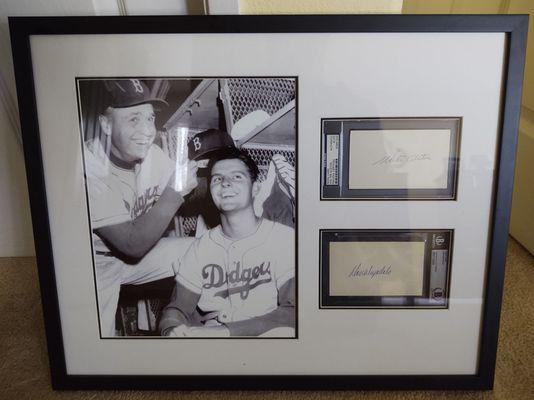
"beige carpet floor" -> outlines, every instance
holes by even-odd
[[[92,392],[88,391],[70,392],[53,392],[50,387],[48,365],[43,326],[43,321],[35,262],[34,258],[0,258],[0,315],[2,319],[0,326],[0,399],[82,399],[86,400],[109,399],[115,400],[181,399],[304,399],[308,400],[323,399],[412,399],[416,400],[441,399],[513,400],[517,399],[534,400],[534,257],[516,242],[511,239],[507,260],[505,289],[494,390],[485,392],[330,392],[153,392]]]

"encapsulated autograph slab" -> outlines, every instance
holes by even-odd
[[[456,196],[461,118],[389,118],[387,119],[326,119],[322,121],[322,175],[321,199],[359,199],[363,200],[376,199],[421,199],[454,200]]]
[[[452,250],[453,230],[320,230],[321,267],[320,276],[321,281],[320,308],[405,308],[418,307],[446,308],[448,304],[448,290]]]

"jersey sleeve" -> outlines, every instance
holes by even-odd
[[[175,278],[178,283],[182,285],[195,294],[200,294],[202,291],[202,284],[203,282],[201,272],[202,265],[201,264],[201,251],[203,236],[194,242],[181,260],[179,265],[178,272]]]
[[[276,262],[275,279],[277,288],[279,289],[288,281],[295,276],[295,234],[293,229],[278,223],[277,222],[273,231],[273,244],[272,248],[276,249],[278,256]]]

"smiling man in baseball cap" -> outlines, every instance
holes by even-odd
[[[111,138],[111,157],[117,157],[120,161],[131,163],[144,160],[153,143],[156,134],[154,106],[168,105],[164,100],[152,96],[149,89],[142,81],[136,79],[116,80],[106,82],[106,87],[111,96],[110,103],[104,114],[99,116],[99,122],[104,133]]]
[[[166,106],[166,101],[152,95],[147,85],[139,79],[104,80],[109,98],[98,118],[103,137],[87,143],[84,152],[95,258],[99,311],[102,336],[115,336],[115,317],[121,284],[141,284],[175,275],[173,266],[191,243],[189,238],[161,238],[172,219],[183,203],[185,198],[197,185],[196,175],[197,169],[196,162],[190,161],[187,165],[187,174],[179,173],[187,179],[176,179],[176,165],[154,142],[157,133],[155,123],[157,107]]]

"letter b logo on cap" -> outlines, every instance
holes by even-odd
[[[134,79],[129,80],[131,81],[134,88],[137,93],[143,93],[144,91],[143,87],[138,79]]]
[[[202,145],[201,146],[201,142],[198,136],[193,138],[193,143],[195,151],[196,151],[200,150]]]

